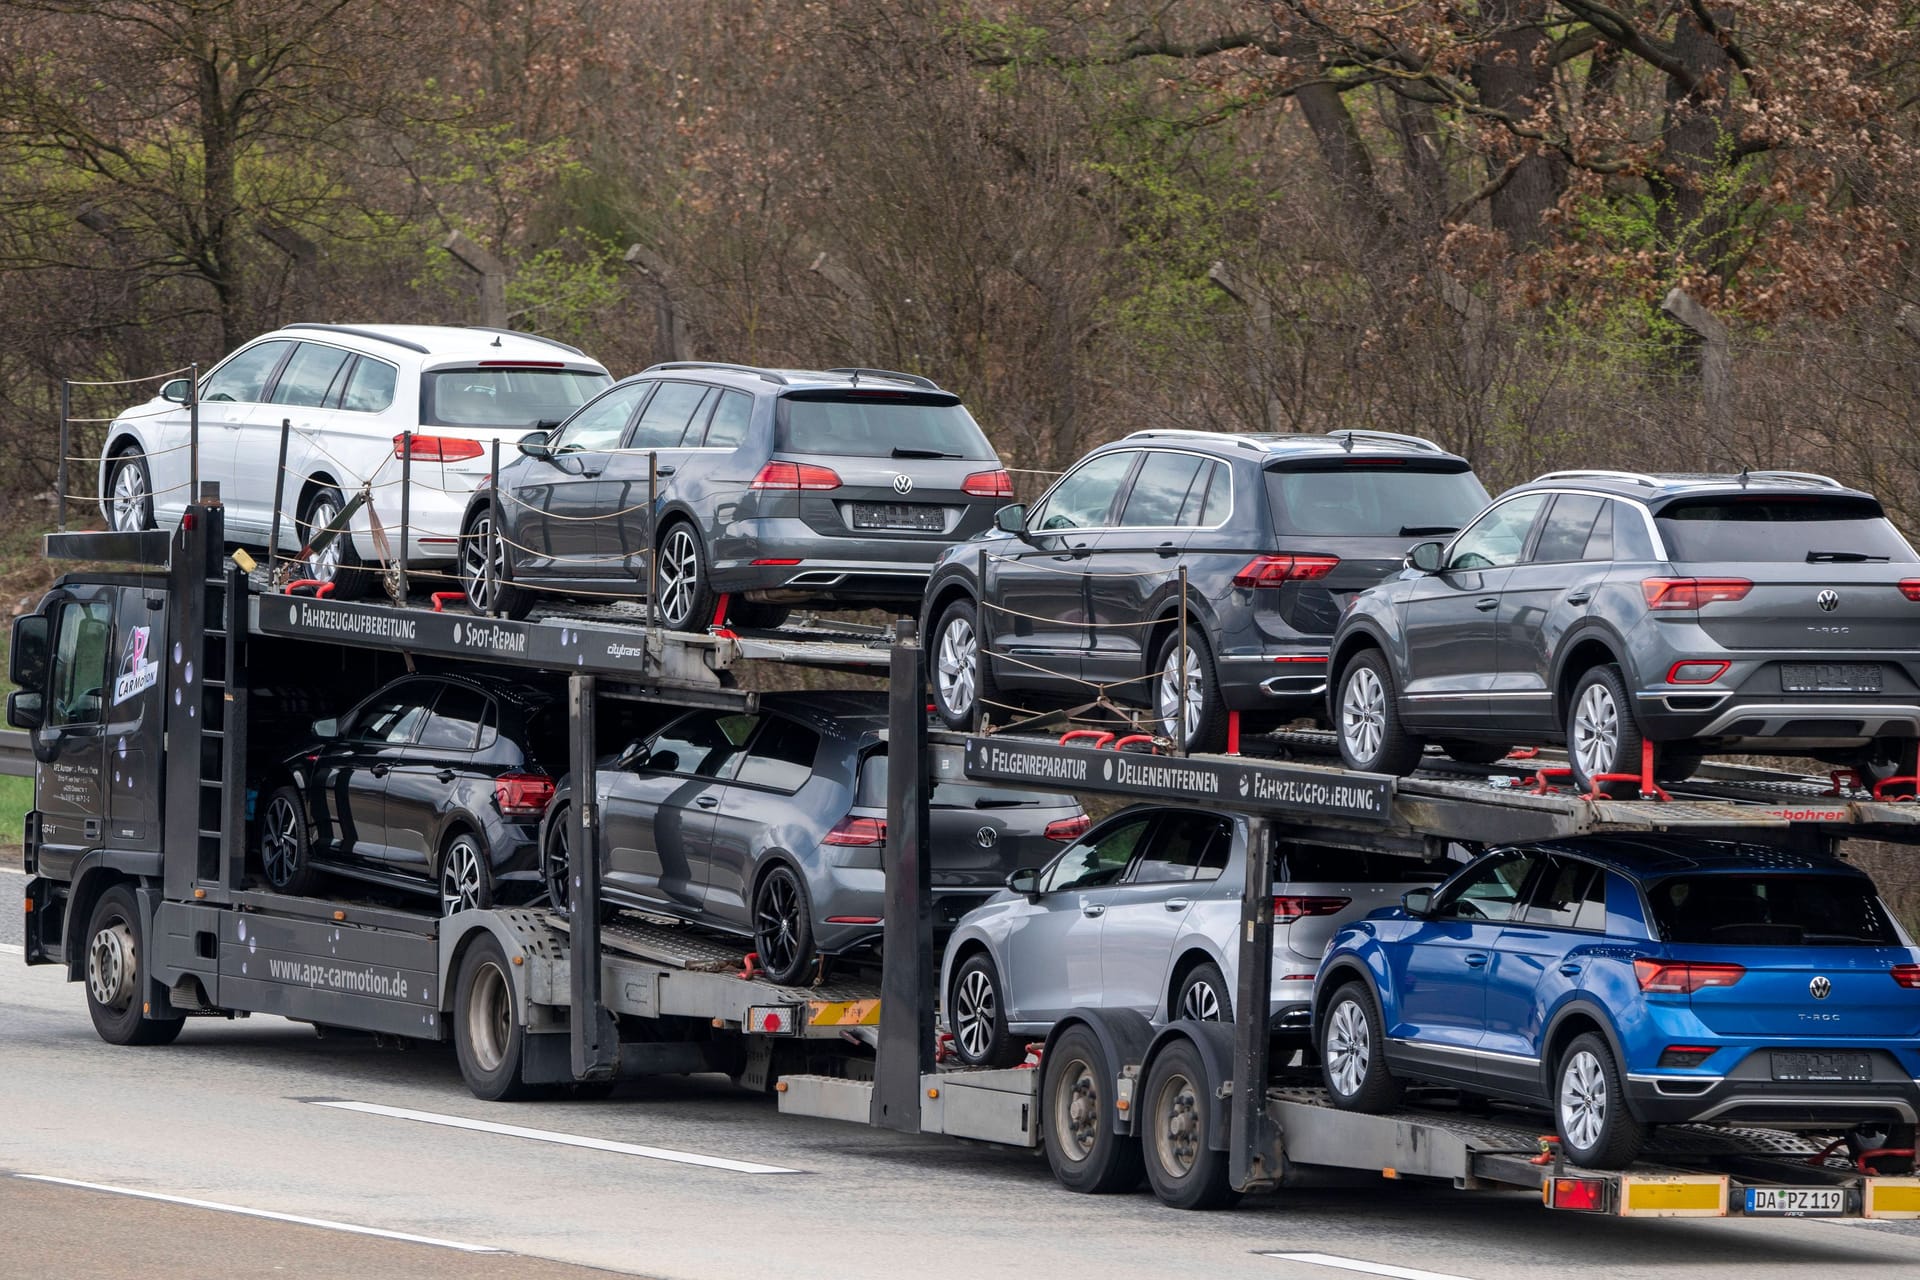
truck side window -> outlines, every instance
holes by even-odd
[[[104,602],[67,602],[61,609],[52,677],[52,699],[48,717],[49,726],[102,723],[107,697],[109,643],[111,631],[110,607]]]

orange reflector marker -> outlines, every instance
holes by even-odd
[[[778,1082],[774,1086],[775,1092],[783,1094],[788,1091],[789,1086],[787,1082],[783,1080]]]
[[[1622,1216],[1694,1217],[1726,1215],[1728,1180],[1723,1176],[1677,1176],[1673,1177],[1621,1177],[1621,1211]]]
[[[204,899],[206,896],[206,891],[202,888],[196,888],[194,891],[194,897],[197,899]]]
[[[719,1017],[715,1017],[711,1019],[711,1026],[717,1029],[723,1029],[726,1024],[724,1019]]]
[[[512,963],[517,966],[525,965],[525,955],[517,954],[512,957]]]
[[[345,921],[346,917],[346,912],[342,910],[337,910],[332,913],[332,917],[336,922]]]
[[[928,1088],[926,1092],[929,1099],[936,1099],[940,1097],[940,1092],[938,1088]]]
[[[1392,1167],[1383,1167],[1381,1171],[1382,1178],[1393,1180],[1399,1179],[1400,1175],[1397,1169]]]
[[[1868,1178],[1865,1183],[1862,1208],[1863,1216],[1869,1218],[1920,1218],[1920,1178]]]
[[[30,914],[34,909],[34,901],[30,898],[23,899],[23,911]]]

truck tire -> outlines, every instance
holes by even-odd
[[[108,1043],[127,1046],[165,1045],[179,1035],[185,1018],[157,1019],[146,1016],[144,987],[146,983],[144,941],[136,898],[127,884],[111,886],[96,902],[87,925],[85,967],[88,1011],[99,1036]]]
[[[463,955],[456,984],[453,1012],[456,1053],[464,1080],[475,1096],[488,1101],[514,1101],[533,1096],[535,1090],[524,1081],[521,1073],[525,1035],[524,1019],[507,960],[499,943],[491,934],[481,933]]]
[[[1646,1129],[1629,1111],[1620,1070],[1608,1045],[1600,1036],[1589,1032],[1574,1038],[1556,1065],[1554,1079],[1555,1118],[1563,1152],[1572,1164],[1595,1169],[1622,1169],[1634,1162],[1645,1143]]]
[[[1141,1144],[1147,1178],[1156,1196],[1171,1208],[1201,1210],[1228,1207],[1240,1198],[1230,1184],[1227,1153],[1211,1146],[1212,1103],[1217,1083],[1209,1078],[1203,1058],[1192,1042],[1183,1038],[1169,1044],[1154,1060],[1147,1074]]]
[[[311,892],[317,874],[311,863],[310,829],[301,793],[294,786],[281,786],[271,793],[259,819],[258,839],[262,873],[269,887],[275,892],[302,897]]]
[[[1134,1137],[1114,1132],[1111,1110],[1117,1067],[1108,1061],[1100,1040],[1083,1024],[1066,1029],[1047,1050],[1044,1060],[1040,1118],[1044,1149],[1057,1182],[1069,1190],[1085,1194],[1127,1193],[1138,1187],[1142,1171],[1141,1145]]]

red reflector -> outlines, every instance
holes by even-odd
[[[1304,974],[1287,974],[1276,980],[1280,981],[1313,981],[1317,975],[1310,973]]]
[[[1709,683],[1720,678],[1730,668],[1730,662],[1723,660],[1684,660],[1673,663],[1666,676],[1667,683]]]
[[[1287,923],[1305,917],[1325,916],[1337,913],[1351,904],[1348,897],[1320,896],[1288,896],[1276,895],[1273,899],[1275,923]]]
[[[1641,958],[1634,961],[1634,970],[1641,989],[1646,992],[1689,994],[1702,989],[1731,987],[1744,976],[1744,966],[1728,963],[1672,962]]]
[[[1894,980],[1903,988],[1920,989],[1920,964],[1903,964],[1893,966],[1890,972]]]
[[[1245,588],[1276,587],[1290,581],[1316,580],[1326,577],[1339,563],[1339,557],[1319,555],[1261,555],[1248,562],[1232,580],[1234,586]]]
[[[1649,607],[1658,610],[1694,610],[1716,602],[1731,602],[1743,599],[1754,585],[1749,580],[1734,578],[1649,578],[1642,581],[1643,593]]]
[[[1658,1067],[1667,1068],[1688,1069],[1698,1067],[1717,1051],[1712,1047],[1702,1046],[1671,1045],[1663,1050],[1657,1061]]]
[[[480,457],[485,450],[480,442],[466,438],[423,435],[414,435],[410,437],[412,458],[417,461],[452,461]],[[399,459],[406,455],[409,437],[403,433],[394,437],[394,456]]]
[[[1044,829],[1044,834],[1047,839],[1063,842],[1076,839],[1087,831],[1091,825],[1090,815],[1083,813],[1076,816],[1049,822]]]
[[[830,468],[809,464],[775,461],[764,465],[748,486],[752,489],[824,491],[840,488],[841,478]]]
[[[802,562],[797,558],[764,558],[751,561],[753,566],[793,566]]]
[[[1324,655],[1280,655],[1271,659],[1276,663],[1316,663],[1323,664],[1328,661],[1328,657]]]
[[[1897,584],[1900,591],[1908,600],[1920,602],[1920,579],[1903,579]]]
[[[1548,1204],[1550,1208],[1586,1212],[1604,1212],[1606,1203],[1606,1183],[1599,1179],[1554,1178],[1550,1181]]]
[[[531,361],[525,360],[483,360],[478,362],[479,367],[494,368],[562,369],[566,367],[564,362]]]
[[[966,495],[1012,499],[1013,488],[1010,474],[1003,469],[973,473],[963,481],[962,490]]]
[[[878,917],[852,916],[831,916],[826,918],[829,923],[870,925],[882,923],[882,918]]]
[[[836,824],[823,838],[823,844],[838,846],[871,847],[885,845],[887,826],[884,819],[848,815]]]
[[[184,513],[182,521],[183,528],[188,531],[193,531],[196,527],[196,517],[191,511]]]
[[[555,787],[553,779],[547,775],[508,773],[495,778],[494,787],[500,812],[507,816],[537,816],[543,813],[553,798]]]

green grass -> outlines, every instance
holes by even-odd
[[[34,786],[33,778],[0,777],[0,848],[16,848],[20,845],[25,815],[32,806]]]

